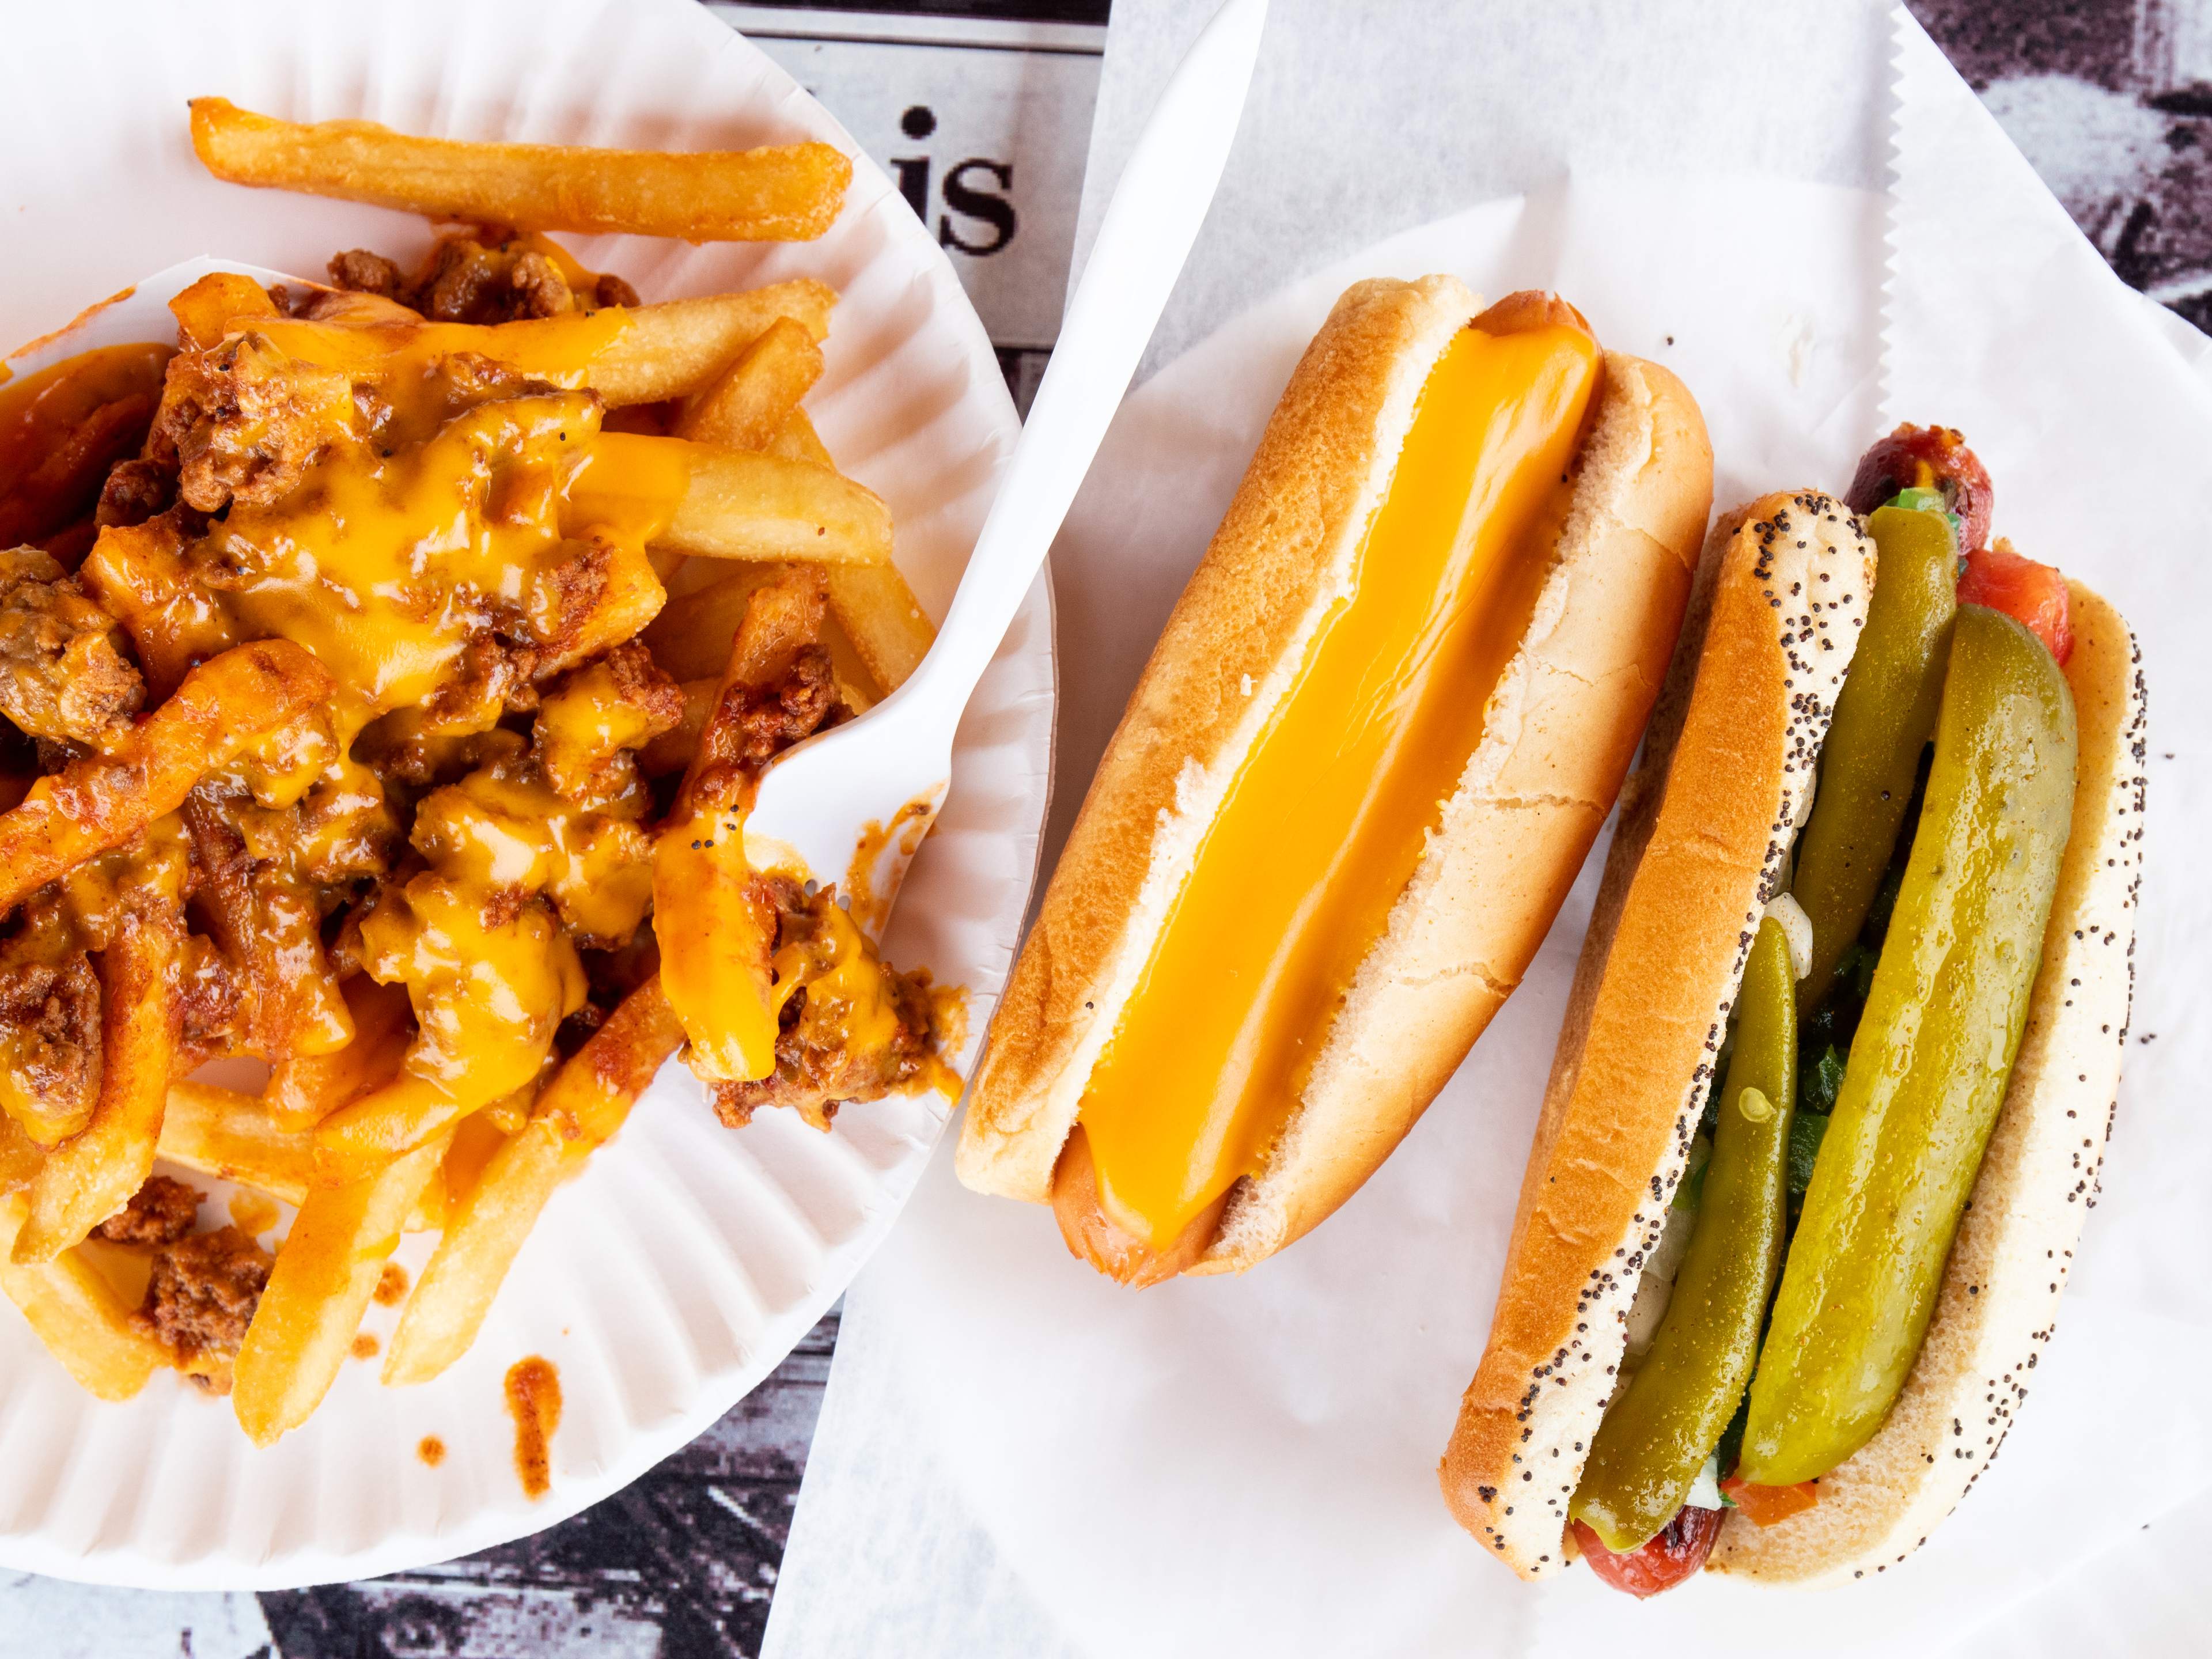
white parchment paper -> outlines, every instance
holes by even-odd
[[[1437,1494],[1433,1471],[1486,1329],[1522,1163],[1601,848],[1522,988],[1399,1154],[1312,1237],[1234,1283],[1185,1281],[1130,1297],[1066,1258],[1048,1213],[966,1194],[941,1151],[900,1230],[854,1288],[769,1635],[770,1654],[1551,1654],[1710,1651],[1719,1632],[1807,1652],[1939,1652],[1984,1632],[2013,1651],[2128,1632],[2147,1643],[2186,1630],[2187,1595],[2111,1605],[2115,1585],[2142,1579],[2142,1529],[2181,1504],[2176,1542],[2205,1535],[2209,1414],[2193,1380],[2212,1359],[2212,1310],[2197,1265],[2212,1145],[2198,1101],[2212,1043],[2191,1028],[2212,886],[2190,854],[2212,672],[2188,632],[2207,611],[2212,401],[2142,303],[2112,278],[1909,19],[1897,25],[1899,210],[1887,246],[1880,198],[1814,178],[1746,177],[1717,163],[1663,179],[1590,172],[1395,236],[1291,285],[1179,358],[1128,400],[1054,556],[1064,630],[1060,797],[1072,806],[1171,600],[1224,505],[1293,360],[1338,290],[1355,276],[1452,269],[1486,291],[1557,285],[1584,307],[1607,343],[1655,356],[1686,376],[1713,428],[1721,501],[1799,481],[1841,486],[1859,449],[1893,417],[1963,424],[1996,476],[1998,530],[2108,592],[2142,634],[2152,692],[2151,829],[2137,1025],[2106,1188],[2030,1407],[1961,1511],[1901,1569],[1816,1601],[1711,1578],[1639,1606],[1580,1573],[1523,1586],[1456,1529]],[[1887,113],[1882,52],[1856,84],[1830,86],[1790,64],[1810,124],[1838,98]],[[1892,369],[1883,392],[1881,312],[1887,264]],[[1678,63],[1696,46],[1663,29],[1652,51]],[[1392,138],[1367,135],[1369,171]]]

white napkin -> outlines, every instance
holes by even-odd
[[[1291,362],[1337,289],[1355,275],[1452,268],[1488,290],[1556,283],[1586,308],[1608,342],[1661,358],[1686,375],[1713,425],[1723,501],[1796,479],[1840,483],[1881,417],[1963,424],[1998,481],[1997,528],[2108,592],[2142,631],[2153,693],[2152,817],[2137,1029],[2106,1189],[2030,1409],[1959,1516],[1902,1569],[1818,1602],[1709,1580],[1640,1607],[1578,1574],[1523,1587],[1452,1526],[1432,1473],[1483,1335],[1522,1160],[1597,860],[1516,997],[1399,1155],[1317,1234],[1237,1282],[1181,1282],[1132,1297],[1065,1258],[1048,1214],[964,1193],[941,1152],[898,1231],[854,1288],[769,1631],[768,1654],[1313,1654],[1707,1650],[1717,1629],[1808,1651],[1939,1651],[1999,1617],[2013,1652],[2082,1628],[2160,1633],[2188,1599],[2113,1592],[2145,1575],[2137,1528],[2207,1485],[2207,1413],[2193,1380],[2212,1357],[2212,1305],[2191,1273],[2212,1151],[2191,1085],[2212,1055],[2183,1017],[2199,975],[2182,951],[2212,920],[2212,884],[2185,856],[2189,760],[2208,748],[2206,657],[2181,631],[2207,610],[2203,542],[2212,403],[2138,299],[2116,284],[1915,25],[1897,25],[1899,179],[1887,406],[1875,394],[1882,242],[1872,198],[1802,181],[1700,177],[1687,184],[1588,176],[1401,235],[1277,295],[1163,372],[1127,403],[1054,558],[1064,619],[1063,794],[1076,795],[1162,617],[1227,498]],[[2157,1555],[2179,1572],[2212,1521],[2200,1501]]]

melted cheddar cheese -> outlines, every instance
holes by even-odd
[[[1431,371],[1386,493],[1358,548],[1351,591],[1328,610],[1286,695],[1233,777],[1081,1099],[1080,1110],[1106,1214],[1128,1232],[1164,1250],[1241,1177],[1257,1172],[1286,1120],[1358,968],[1381,934],[1483,732],[1486,706],[1528,623],[1563,501],[1577,442],[1600,372],[1595,343],[1582,331],[1553,325],[1498,336],[1463,330]]]
[[[333,672],[333,702],[257,744],[216,781],[271,810],[306,805],[283,821],[303,845],[252,849],[289,865],[343,860],[346,848],[305,843],[357,832],[374,811],[312,810],[380,793],[380,780],[351,756],[363,728],[387,715],[431,743],[474,738],[485,763],[422,803],[412,839],[430,867],[386,890],[362,919],[362,964],[374,979],[406,986],[419,1027],[400,1078],[352,1115],[396,1146],[410,1115],[480,1105],[527,1085],[586,988],[574,939],[619,943],[636,930],[650,903],[652,878],[641,795],[578,807],[522,765],[499,726],[511,694],[635,635],[665,599],[647,549],[690,484],[680,445],[601,438],[602,401],[586,388],[595,357],[629,325],[620,309],[489,328],[399,320],[390,306],[364,299],[314,323],[286,318],[250,279],[218,274],[173,302],[188,350],[254,393],[219,410],[224,441],[241,458],[286,451],[305,462],[296,482],[272,500],[237,500],[194,541],[172,515],[105,533],[84,567],[86,584],[131,634],[158,696],[192,666],[235,643],[276,635],[302,644]],[[167,353],[146,348],[115,372],[158,367]],[[572,698],[552,724],[580,722],[582,705]]]

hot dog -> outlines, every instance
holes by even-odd
[[[2127,624],[2094,592],[1988,538],[1990,477],[1955,431],[1905,427],[1868,452],[1845,502],[1811,490],[1765,497],[1717,526],[1643,768],[1630,783],[1532,1152],[1491,1335],[1439,1472],[1460,1522],[1525,1577],[1586,1559],[1610,1584],[1646,1596],[1711,1567],[1779,1582],[1832,1584],[1882,1571],[1918,1547],[1994,1455],[2036,1362],[2094,1185],[2127,1028],[2142,802],[2142,687]]]
[[[1293,374],[1232,505],[1169,622],[1096,775],[988,1036],[958,1148],[957,1172],[972,1188],[1052,1205],[1070,1250],[1125,1284],[1246,1268],[1308,1231],[1339,1206],[1397,1145],[1522,976],[1612,805],[1644,727],[1684,612],[1711,495],[1711,452],[1694,400],[1663,368],[1600,348],[1582,315],[1553,295],[1518,294],[1487,309],[1453,277],[1359,283],[1343,295]]]

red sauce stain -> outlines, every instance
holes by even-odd
[[[562,1399],[557,1371],[550,1361],[533,1355],[517,1362],[506,1374],[505,1389],[507,1408],[515,1423],[516,1437],[514,1459],[517,1474],[526,1496],[534,1500],[543,1496],[550,1486],[550,1442],[560,1422]]]
[[[374,1358],[380,1352],[380,1345],[378,1338],[371,1333],[362,1332],[355,1337],[350,1346],[351,1356],[357,1360],[368,1360]]]
[[[426,1436],[420,1441],[417,1449],[418,1457],[426,1465],[434,1468],[441,1463],[445,1457],[447,1449],[442,1439],[435,1436]]]
[[[887,824],[870,819],[862,828],[843,889],[854,921],[872,938],[879,937],[890,910],[893,894],[879,894],[875,888],[875,872],[885,852],[895,845],[902,860],[910,860],[933,823],[930,800],[924,797],[903,805]]]
[[[383,1267],[373,1293],[374,1301],[380,1305],[391,1306],[398,1304],[406,1295],[409,1285],[409,1279],[405,1269],[396,1263],[388,1263]]]

